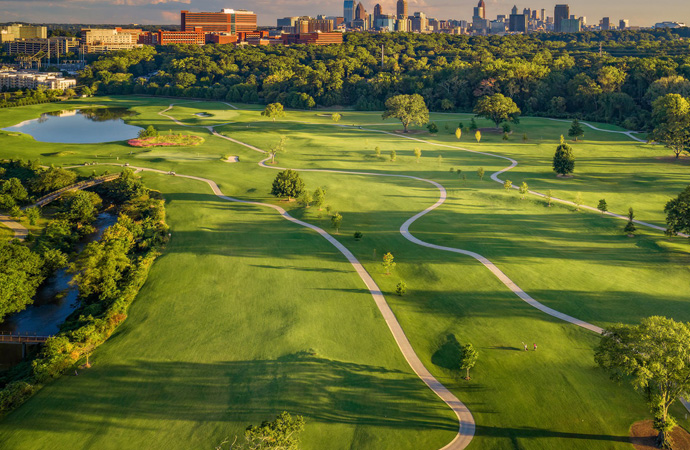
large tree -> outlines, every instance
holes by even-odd
[[[293,418],[288,412],[283,412],[272,422],[265,421],[259,426],[249,426],[245,432],[245,436],[246,444],[240,448],[248,450],[298,450],[299,446],[299,434],[304,430],[305,422],[302,416],[296,416]]]
[[[10,241],[0,242],[0,323],[5,315],[23,310],[28,304],[32,303],[36,290],[44,278],[41,273],[43,264],[40,256],[14,240]]]
[[[392,118],[396,118],[400,120],[404,128],[404,132],[407,133],[409,125],[413,124],[422,125],[426,124],[429,119],[429,111],[422,96],[417,93],[412,95],[396,95],[386,100],[385,104],[386,110],[382,116],[383,119]]]
[[[280,103],[269,103],[266,107],[261,113],[261,115],[272,119],[275,122],[276,117],[282,117],[285,115],[283,105]]]
[[[675,425],[675,421],[669,414],[668,408],[682,395],[690,391],[690,329],[688,325],[665,317],[653,316],[642,320],[639,325],[614,325],[604,330],[600,343],[595,352],[595,361],[616,380],[626,379],[630,381],[636,390],[642,393],[648,402],[654,417],[654,428],[659,432],[658,443],[662,448],[672,448],[670,434]]]
[[[666,233],[670,235],[675,235],[679,233],[683,233],[690,234],[690,185],[674,199],[669,200],[666,204],[664,210],[667,215],[666,221],[668,226]]]
[[[568,136],[571,137],[576,141],[577,141],[579,137],[584,136],[584,130],[577,119],[573,119],[570,129],[568,131]]]
[[[521,112],[518,107],[512,99],[501,94],[497,93],[490,96],[485,96],[479,99],[474,109],[474,113],[479,117],[483,117],[493,121],[498,129],[501,122],[516,122]]]
[[[566,175],[572,173],[574,170],[575,162],[572,149],[564,140],[563,136],[561,136],[560,144],[557,148],[553,158],[553,170],[560,175]]]
[[[654,128],[652,135],[655,140],[663,143],[672,150],[677,158],[690,147],[690,102],[678,94],[668,94],[659,98],[653,102],[653,115]]]
[[[281,197],[282,198],[287,197],[288,199],[293,198],[297,198],[305,190],[305,184],[297,172],[287,168],[286,170],[279,172],[273,182],[271,194],[277,197]]]

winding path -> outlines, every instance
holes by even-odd
[[[5,215],[0,215],[0,223],[5,226],[9,228],[13,231],[14,235],[13,237],[22,241],[28,236],[28,229],[18,222],[14,220],[9,216]]]
[[[426,369],[412,347],[403,330],[374,280],[352,253],[336,239],[321,228],[295,218],[282,208],[276,205],[238,199],[225,196],[214,181],[199,177],[187,175],[176,175],[207,183],[218,197],[227,201],[270,208],[275,210],[285,219],[318,233],[341,252],[350,263],[367,287],[402,353],[413,370],[425,383],[434,392],[454,411],[459,421],[459,430],[455,438],[440,450],[462,450],[470,443],[474,435],[476,425],[471,413],[467,407]],[[597,333],[603,333],[602,328],[550,308],[537,301],[523,290],[486,257],[471,251],[429,243],[415,237],[408,229],[417,220],[442,205],[447,197],[447,192],[441,184],[431,180],[407,175],[320,169],[297,169],[304,172],[338,173],[352,175],[405,178],[430,183],[439,190],[439,199],[433,204],[404,222],[400,228],[401,235],[411,242],[428,248],[467,255],[477,260],[493,273],[500,281],[521,299],[533,307],[551,316]],[[499,175],[517,166],[517,161],[505,156],[472,150],[446,144],[435,143],[412,137],[381,130],[351,127],[357,129],[381,133],[412,140],[435,146],[451,148],[503,159],[510,162],[509,166],[491,175],[491,179],[502,184]],[[264,150],[218,133],[214,128],[225,124],[204,127],[215,136],[243,146],[263,154],[268,154]],[[159,114],[182,126],[189,126],[166,114],[176,104],[172,104]],[[265,162],[270,158],[264,158],[258,163],[263,167],[278,170],[285,170],[281,167],[269,166]],[[665,228],[635,220],[638,224],[663,231]],[[132,169],[167,174],[165,171],[138,167]],[[575,206],[573,202],[553,197],[553,201]],[[615,132],[625,134],[636,141],[642,141],[626,132]],[[625,216],[609,213],[610,216],[627,220]],[[545,195],[534,191],[528,191],[534,195],[545,197]],[[585,123],[588,127],[607,132],[611,130],[602,130]],[[581,206],[581,207],[599,212],[594,208]]]

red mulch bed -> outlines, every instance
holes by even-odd
[[[658,448],[655,443],[658,432],[653,429],[653,420],[645,420],[634,423],[631,428],[630,435],[631,442],[636,450],[657,450]],[[672,438],[674,445],[674,450],[690,450],[690,433],[681,427],[676,425],[672,434]]]

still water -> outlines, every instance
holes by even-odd
[[[40,118],[22,122],[16,125],[3,129],[3,131],[24,133],[30,135],[37,141],[53,143],[100,143],[126,140],[136,138],[141,128],[124,123],[123,117],[134,116],[135,112],[125,108],[93,108],[85,109],[59,111],[42,114]]]

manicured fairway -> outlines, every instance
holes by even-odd
[[[451,440],[458,427],[451,412],[408,368],[364,286],[342,256],[322,238],[283,220],[270,210],[224,202],[213,196],[205,184],[164,175],[145,175],[147,184],[165,194],[173,238],[118,333],[94,354],[94,368],[78,377],[63,377],[0,422],[0,440],[15,448],[214,448],[221,440],[284,410],[305,415],[304,449],[437,449]],[[633,205],[640,219],[663,224],[663,203],[690,183],[686,165],[665,159],[668,150],[633,142],[626,136],[587,129],[586,142],[574,144],[577,160],[575,179],[556,179],[549,165],[558,137],[569,125],[544,119],[523,118],[508,142],[487,133],[478,145],[467,131],[459,143],[451,133],[460,120],[467,126],[470,115],[431,114],[442,130],[437,136],[414,134],[429,144],[378,132],[400,129],[394,121],[382,121],[379,113],[343,111],[339,126],[325,112],[290,112],[276,123],[261,117],[255,105],[237,111],[220,102],[181,102],[165,113],[197,128],[185,128],[158,114],[176,100],[126,97],[85,99],[74,103],[132,105],[140,114],[127,122],[204,136],[202,147],[134,150],[120,142],[100,145],[40,144],[28,137],[0,134],[2,157],[40,158],[43,163],[122,162],[213,179],[228,196],[275,203],[268,193],[276,172],[256,165],[265,156],[209,134],[202,126],[220,125],[216,131],[265,150],[287,135],[287,152],[278,156],[277,166],[403,174],[432,179],[444,185],[450,194],[445,204],[413,225],[410,232],[424,241],[478,252],[487,257],[540,303],[601,326],[618,321],[633,323],[653,313],[690,321],[688,241],[643,228],[634,240],[622,235],[622,221],[560,206],[546,207],[543,201],[506,191],[488,175],[509,165],[505,159],[430,144],[439,143],[515,158],[520,165],[502,177],[570,200],[580,191],[587,205],[605,197],[613,212],[623,213]],[[309,188],[326,187],[328,204],[345,217],[338,239],[362,261],[381,288],[424,365],[471,409],[478,427],[471,449],[627,449],[627,427],[648,415],[643,400],[626,385],[614,385],[592,362],[597,335],[545,315],[520,300],[473,258],[417,246],[399,235],[400,224],[438,199],[438,191],[427,183],[400,178],[300,172]],[[468,383],[457,369],[459,346],[469,342],[479,349],[480,359]],[[31,118],[56,105],[0,110],[0,127]],[[294,216],[329,230],[327,211],[284,204]],[[390,250],[398,263],[391,276],[383,274],[379,259]],[[400,298],[393,293],[400,279],[408,283],[409,294]],[[239,164],[220,161],[226,155],[240,156]],[[522,343],[539,345],[538,351],[523,352]],[[351,239],[354,230],[365,233],[362,242]],[[487,171],[483,182],[475,175],[478,166]],[[420,163],[413,156],[414,147],[423,149]],[[676,416],[688,427],[679,407]]]

